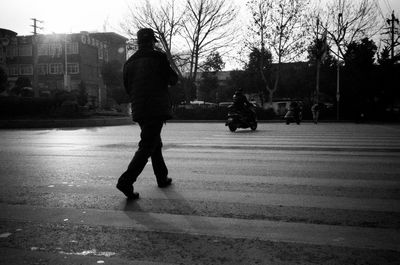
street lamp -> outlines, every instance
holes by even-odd
[[[67,49],[67,35],[65,32],[64,45],[65,61],[64,79],[64,87],[66,91],[69,91],[68,72],[68,66]]]

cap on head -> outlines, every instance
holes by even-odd
[[[150,28],[142,28],[144,29],[140,29],[137,33],[137,39],[139,44],[146,43],[150,43],[151,41],[158,42],[156,38],[155,39],[154,31]]]

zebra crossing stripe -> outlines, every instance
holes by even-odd
[[[0,210],[3,214],[2,220],[6,219],[20,221],[58,223],[67,218],[69,223],[84,225],[105,226],[134,229],[140,231],[147,231],[190,234],[195,235],[217,236],[231,238],[238,238],[255,239],[267,241],[311,244],[316,245],[326,245],[372,249],[379,249],[400,251],[400,231],[393,229],[369,228],[325,225],[280,222],[263,220],[249,220],[230,218],[151,213],[122,211],[85,209],[85,214],[82,213],[82,209],[33,207],[24,205],[11,205],[0,204]]]

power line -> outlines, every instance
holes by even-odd
[[[392,10],[391,6],[388,0],[384,0],[384,4],[385,2],[387,9],[388,7],[388,12],[391,12]]]
[[[385,14],[384,16],[381,6],[380,8],[379,0],[375,0],[375,5],[377,8],[383,19],[384,20],[386,20]]]

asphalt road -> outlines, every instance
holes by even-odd
[[[128,164],[136,148],[140,133],[138,125],[73,129],[0,130],[0,264],[334,264],[400,264],[400,125],[388,125],[339,123],[288,125],[276,123],[260,123],[257,131],[242,130],[232,133],[221,123],[167,123],[163,130],[164,156],[174,185],[166,189],[158,189],[149,163],[135,185],[135,189],[142,198],[130,203],[115,187],[116,181]]]

